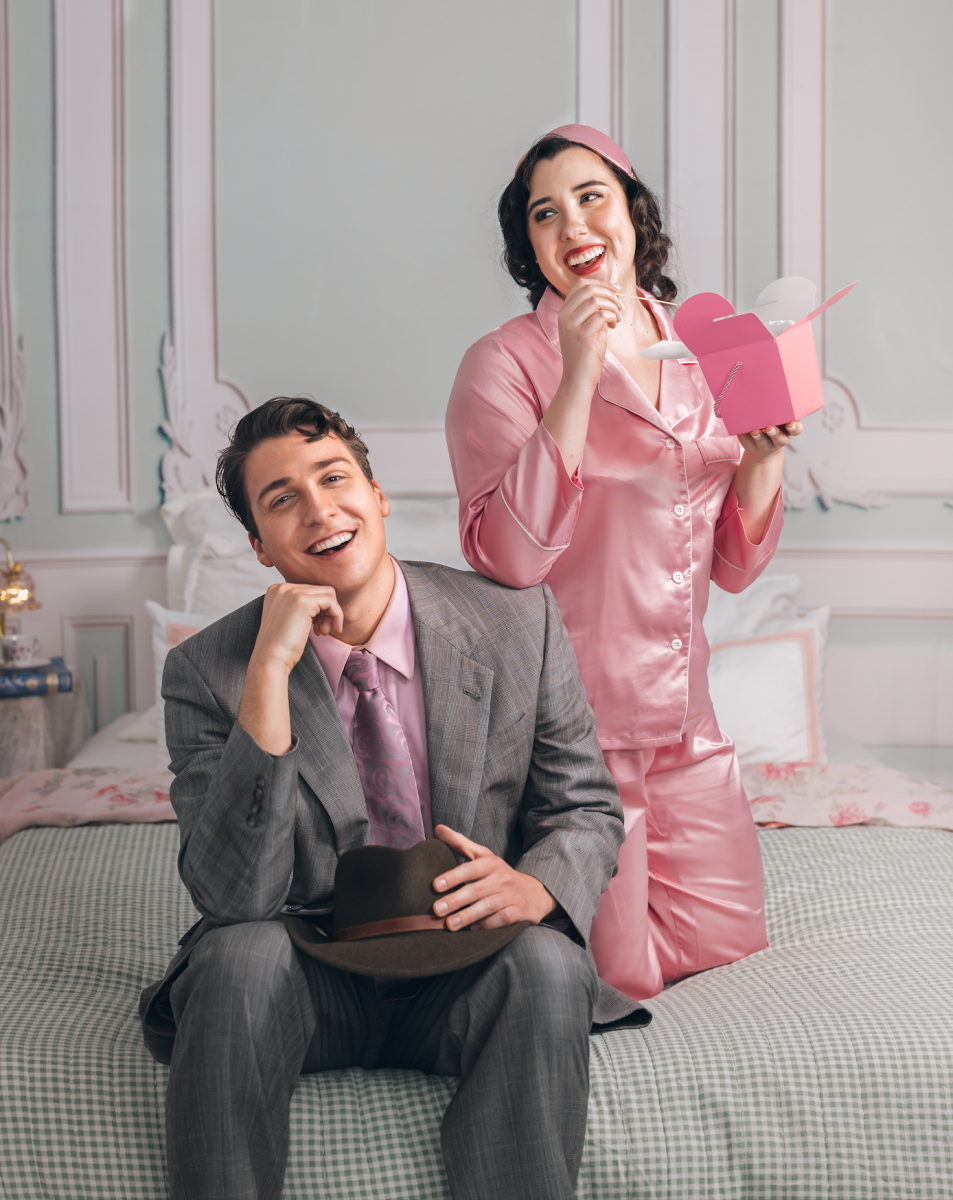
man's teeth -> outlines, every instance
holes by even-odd
[[[350,531],[334,535],[327,539],[312,546],[309,550],[310,555],[319,554],[325,551],[336,548],[350,541],[354,535],[354,531]]]
[[[605,247],[593,247],[582,252],[567,259],[567,264],[571,267],[576,267],[586,264],[603,255],[605,251]]]

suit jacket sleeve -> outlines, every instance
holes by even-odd
[[[586,943],[602,892],[616,872],[619,851],[624,837],[623,815],[617,787],[606,767],[596,735],[595,719],[586,698],[575,657],[555,600],[546,586],[546,640],[538,696],[534,745],[521,817],[524,850],[516,868],[539,879],[558,902]]]
[[[276,915],[286,900],[293,869],[295,812],[297,800],[297,744],[284,756],[268,755],[221,705],[183,647],[169,653],[163,674],[166,730],[174,779],[170,797],[180,825],[179,871],[198,911],[218,925],[269,919]]]

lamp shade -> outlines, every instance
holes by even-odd
[[[38,609],[42,606],[35,596],[35,584],[31,575],[23,570],[20,564],[15,562],[11,549],[6,541],[0,537],[0,542],[6,548],[6,567],[0,567],[0,613],[13,613]]]

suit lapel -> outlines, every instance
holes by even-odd
[[[289,700],[292,732],[298,736],[298,771],[324,807],[335,829],[338,854],[367,843],[369,829],[364,795],[352,750],[326,676],[310,643],[289,677]]]
[[[402,563],[413,615],[425,706],[433,825],[443,823],[467,837],[472,831],[482,781],[494,672],[472,657],[483,637],[433,584],[425,567]]]

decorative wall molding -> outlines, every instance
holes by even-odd
[[[123,0],[55,0],[56,254],[61,510],[65,513],[132,511],[132,493],[126,339],[124,173]]]
[[[953,548],[874,545],[781,546],[776,552],[768,571],[774,574],[794,573],[802,578],[804,604],[808,606],[831,605],[836,617],[855,619],[861,616],[883,619],[953,619]]]
[[[602,130],[622,146],[625,140],[624,0],[578,0],[577,59],[577,122]]]
[[[125,550],[105,551],[96,549],[71,551],[32,551],[15,555],[28,570],[34,566],[44,568],[73,568],[87,572],[96,568],[129,567],[165,567],[167,560],[167,551],[155,551]]]
[[[736,58],[737,24],[736,0],[668,0],[668,88],[667,223],[675,238],[677,263],[686,294],[711,289],[735,301],[738,273],[736,259]]]
[[[138,711],[148,708],[155,700],[155,680],[152,651],[152,624],[145,614],[144,603],[148,598],[166,606],[167,598],[166,553],[161,551],[33,551],[21,546],[16,555],[34,577],[42,608],[24,615],[25,628],[40,638],[46,654],[64,654],[69,662],[71,650],[64,642],[64,616],[73,621],[98,620],[108,613],[132,614],[127,649],[131,657],[129,700]],[[116,624],[116,618],[109,617],[106,624]]]
[[[12,206],[11,85],[11,64],[9,0],[0,0],[0,520],[9,520],[26,515],[29,499],[29,466],[21,447],[25,432],[23,421],[23,400],[25,376],[25,361],[22,348],[15,340],[13,325],[14,278],[11,245]]]
[[[172,338],[163,342],[160,366],[166,398],[167,418],[162,427],[172,444],[162,460],[162,480],[166,500],[213,483],[216,455],[227,440],[228,430],[251,406],[239,386],[220,377],[218,359],[216,274],[214,0],[170,0],[170,158],[171,214]]]
[[[62,655],[70,665],[77,665],[77,633],[87,629],[122,630],[125,636],[125,652],[123,660],[126,694],[129,703],[135,706],[135,656],[132,652],[134,641],[135,621],[132,615],[104,616],[63,616],[61,620],[62,628]],[[95,695],[88,698],[94,707],[95,729],[99,730],[108,723],[109,704],[108,683],[108,658],[98,655],[94,659]]]
[[[953,498],[953,426],[936,428],[866,422],[850,386],[827,369],[828,318],[826,314],[813,323],[825,390],[825,409],[805,423],[804,434],[793,442],[785,462],[785,503],[801,510],[818,498],[828,508],[835,500],[869,509],[886,504],[893,495]],[[828,278],[826,247],[828,221],[827,170],[828,21],[827,0],[781,0],[780,91],[780,239],[782,275],[804,275],[817,283],[819,298],[851,281]]]

